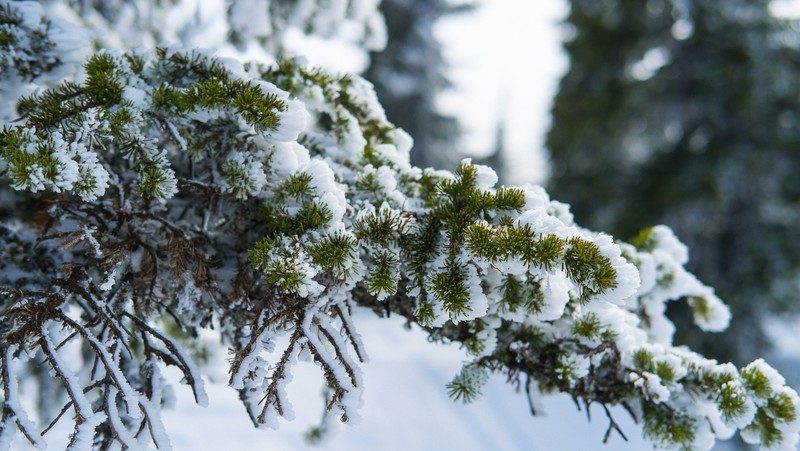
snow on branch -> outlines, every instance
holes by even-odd
[[[40,412],[52,422],[73,420],[72,450],[153,443],[162,450],[170,445],[159,416],[165,400],[160,367],[177,366],[201,405],[207,401],[192,353],[193,339],[202,328],[217,328],[232,352],[230,385],[238,390],[253,423],[274,428],[294,414],[285,388],[298,361],[314,361],[329,387],[328,413],[345,421],[357,421],[369,344],[361,341],[350,311],[363,307],[400,314],[423,327],[433,339],[461,344],[472,359],[447,387],[454,398],[467,402],[478,396],[489,372],[503,373],[532,393],[565,392],[584,404],[622,405],[642,423],[645,435],[660,447],[706,449],[739,430],[746,441],[768,448],[792,448],[798,440],[800,397],[761,359],[740,370],[672,345],[672,323],[663,315],[667,301],[687,300],[699,327],[712,332],[726,328],[730,313],[712,291],[684,269],[688,252],[667,227],[653,227],[629,245],[575,225],[566,205],[551,200],[541,187],[496,187],[497,177],[492,169],[464,160],[452,173],[412,167],[407,160],[412,138],[388,122],[368,82],[356,76],[333,76],[288,59],[270,67],[217,59],[199,51],[162,47],[151,51],[97,52],[85,61],[85,77],[19,99],[22,122],[5,125],[0,133],[0,213],[0,276],[3,408],[2,445],[18,430],[33,444],[41,447],[50,428],[34,425],[20,406],[19,378],[31,375],[42,386],[62,386],[60,412]],[[27,362],[44,360],[52,371],[38,376]],[[609,433],[619,428],[609,414]],[[65,364],[69,352],[83,357]]]

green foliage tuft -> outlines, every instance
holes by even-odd
[[[789,423],[793,422],[798,418],[798,413],[791,397],[788,393],[777,393],[777,394],[769,398],[767,404],[766,409],[771,413],[773,417],[784,422]]]
[[[784,434],[778,426],[776,421],[773,417],[769,415],[768,410],[760,406],[756,412],[754,420],[746,427],[741,432],[756,435],[759,439],[760,445],[765,448],[772,447],[783,440]]]
[[[662,403],[657,403],[647,400],[643,400],[642,403],[643,428],[645,436],[657,443],[662,443],[672,448],[691,449],[691,444],[695,440],[697,427],[695,419],[681,413]]]
[[[473,402],[481,396],[483,388],[488,379],[488,374],[486,369],[476,364],[466,364],[454,379],[446,385],[450,397],[465,404]]]
[[[598,316],[594,313],[589,313],[584,315],[579,316],[573,325],[572,330],[572,334],[589,339],[595,339],[600,337],[602,330],[602,325]]]
[[[744,382],[747,389],[753,392],[755,396],[765,399],[769,398],[773,392],[769,379],[757,366],[748,366],[740,371],[740,374]]]
[[[467,269],[465,264],[453,261],[449,261],[445,266],[442,271],[434,274],[430,279],[430,289],[431,293],[436,299],[441,301],[445,311],[449,313],[451,317],[457,317],[466,314],[471,310],[469,306],[470,296],[469,289],[467,285]]]
[[[349,280],[353,277],[354,265],[354,260],[357,256],[357,242],[352,236],[341,233],[334,233],[313,244],[308,247],[308,251],[315,263],[323,268],[330,269],[337,278],[344,280]]]
[[[397,268],[399,264],[397,255],[389,251],[377,251],[373,258],[373,267],[368,273],[364,281],[364,283],[370,294],[374,295],[381,299],[395,294],[397,290],[398,276]]]
[[[591,295],[602,293],[606,290],[616,286],[616,271],[607,258],[600,255],[600,250],[595,244],[578,237],[571,237],[568,242],[564,256],[565,270],[569,277],[581,285],[581,300],[585,302]]]

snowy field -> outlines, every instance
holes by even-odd
[[[235,391],[225,384],[226,368],[220,366],[206,378],[210,401],[207,409],[195,405],[189,387],[176,384],[177,373],[171,372],[177,400],[175,407],[162,413],[175,451],[256,450],[286,451],[301,450],[390,450],[440,451],[523,450],[531,451],[600,449],[637,451],[651,449],[640,437],[639,429],[622,410],[614,410],[615,416],[631,442],[626,443],[615,433],[606,447],[601,443],[608,424],[601,406],[594,406],[590,424],[583,412],[578,412],[570,399],[565,397],[547,397],[537,403],[538,417],[531,417],[525,394],[516,392],[501,376],[493,376],[487,386],[483,397],[472,404],[463,405],[449,399],[445,385],[459,370],[466,355],[456,347],[428,343],[425,334],[417,328],[407,331],[401,318],[378,319],[371,312],[361,311],[355,317],[371,360],[363,366],[366,387],[360,425],[342,425],[336,420],[334,432],[320,445],[309,445],[302,436],[309,428],[318,424],[323,407],[321,394],[322,380],[320,371],[311,363],[299,363],[288,392],[297,418],[293,422],[282,421],[279,430],[254,430]],[[50,450],[65,449],[71,421],[64,421],[52,431]],[[18,450],[29,449],[18,437]]]
[[[568,398],[546,399],[542,403],[542,417],[536,419],[530,415],[526,398],[523,393],[517,394],[501,376],[494,376],[486,387],[484,396],[473,404],[463,405],[449,399],[445,385],[460,369],[465,354],[456,347],[428,343],[425,334],[419,329],[405,330],[401,318],[379,319],[366,310],[356,317],[371,360],[364,367],[365,391],[361,423],[353,426],[340,426],[323,446],[309,446],[302,438],[302,433],[318,422],[322,408],[320,393],[322,382],[319,371],[313,364],[302,364],[289,389],[297,419],[292,422],[283,422],[277,431],[258,431],[253,429],[233,390],[216,383],[209,387],[210,407],[203,409],[192,405],[189,390],[182,389],[178,410],[165,412],[165,423],[175,431],[172,437],[176,450],[255,449],[274,450],[412,450],[423,451],[446,450],[474,451],[487,450],[577,450],[582,449],[639,450],[652,449],[640,439],[638,429],[621,410],[616,417],[623,424],[632,442],[626,444],[617,434],[612,438],[609,446],[601,447],[607,423],[602,409],[598,405],[592,412],[593,421],[587,426],[586,416]],[[196,431],[217,431],[217,434],[200,434]]]

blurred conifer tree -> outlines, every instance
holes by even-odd
[[[768,0],[653,0],[640,2],[573,0],[567,21],[570,39],[564,44],[573,64],[561,83],[553,109],[554,121],[546,143],[552,154],[553,172],[549,188],[554,198],[570,203],[578,221],[592,228],[604,229],[620,237],[631,237],[650,224],[668,223],[692,250],[690,268],[732,306],[734,321],[723,337],[697,334],[680,319],[689,312],[676,311],[677,341],[687,343],[715,357],[741,362],[763,351],[767,345],[763,323],[765,313],[799,309],[800,285],[800,142],[800,85],[797,23],[771,14]]]
[[[398,126],[408,131],[414,138],[415,142],[412,151],[412,163],[418,166],[451,169],[465,156],[457,150],[457,142],[460,131],[456,118],[437,111],[436,96],[451,85],[444,72],[446,67],[441,44],[434,35],[433,29],[436,21],[444,16],[471,10],[471,5],[453,5],[445,0],[384,0],[379,7],[386,20],[388,39],[386,49],[372,54],[371,65],[364,76],[374,83],[378,95],[387,113]]]

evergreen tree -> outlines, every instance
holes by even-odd
[[[695,334],[691,328],[680,327],[678,339],[715,356],[742,362],[766,351],[763,320],[768,311],[797,310],[800,246],[797,213],[800,209],[800,180],[795,175],[800,166],[797,150],[800,133],[795,121],[800,112],[799,45],[796,23],[770,15],[768,0],[715,2],[706,0],[629,2],[572,1],[569,22],[575,37],[565,45],[573,64],[562,82],[553,110],[554,122],[546,143],[552,152],[554,171],[550,186],[552,194],[570,203],[577,218],[590,226],[608,230],[619,236],[632,237],[651,224],[666,223],[690,246],[693,258],[687,267],[716,288],[733,310],[733,324],[723,339]],[[685,324],[685,312],[676,310],[676,324]]]
[[[671,344],[671,322],[662,314],[666,301],[685,298],[698,328],[709,332],[725,329],[731,313],[713,291],[684,269],[688,252],[667,226],[655,226],[631,245],[575,225],[566,205],[551,200],[543,189],[496,187],[497,176],[490,168],[464,161],[452,172],[420,169],[409,164],[410,137],[387,120],[370,84],[358,76],[334,76],[290,58],[267,65],[214,58],[204,51],[170,48],[92,51],[76,75],[48,88],[20,91],[21,80],[34,86],[46,71],[66,69],[57,33],[38,4],[0,1],[1,86],[16,86],[18,121],[4,118],[0,139],[0,201],[6,213],[0,223],[0,379],[2,386],[0,449],[7,449],[16,433],[41,450],[51,425],[63,420],[75,424],[68,449],[171,447],[159,414],[168,397],[161,371],[167,365],[178,368],[200,404],[207,402],[201,373],[187,347],[201,330],[215,326],[231,352],[230,381],[255,426],[274,427],[294,415],[286,390],[295,364],[314,362],[327,381],[328,417],[347,422],[357,417],[364,383],[361,370],[370,343],[362,343],[351,311],[360,308],[396,313],[425,328],[432,340],[461,344],[471,358],[447,387],[453,399],[468,402],[478,396],[489,372],[503,373],[529,395],[562,391],[583,404],[622,405],[641,422],[644,434],[662,448],[706,449],[738,429],[744,439],[768,449],[790,449],[798,443],[800,396],[761,358],[739,369]],[[51,396],[54,385],[64,391],[59,411],[36,424],[28,414],[22,396]],[[22,391],[35,367],[46,368],[47,385],[33,393]],[[609,434],[617,427],[609,415]]]

